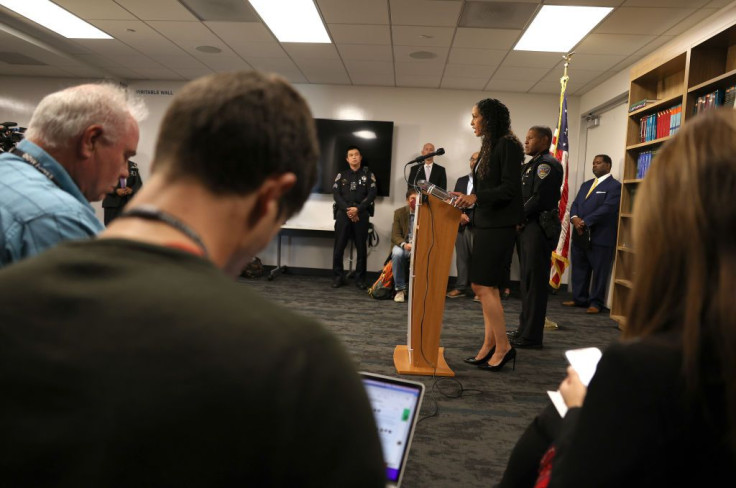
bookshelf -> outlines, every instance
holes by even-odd
[[[661,145],[672,137],[680,126],[696,115],[697,100],[714,93],[721,93],[720,104],[726,90],[736,84],[736,25],[730,25],[688,47],[681,47],[679,52],[670,52],[660,59],[648,59],[632,68],[629,93],[629,107],[639,106],[628,114],[618,233],[615,255],[611,316],[623,331],[626,326],[625,315],[627,311],[627,304],[632,292],[632,284],[636,271],[634,260],[637,250],[633,237],[633,212],[637,191],[646,174],[641,164],[656,164],[656,152]],[[681,105],[681,113],[674,125],[668,124],[669,110]],[[647,132],[648,125],[659,125],[659,131]],[[643,153],[650,153],[651,158],[642,157]],[[713,103],[718,104],[716,95]],[[656,124],[652,124],[652,119],[656,119]]]

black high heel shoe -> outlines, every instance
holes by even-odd
[[[512,369],[515,370],[516,348],[511,348],[505,355],[501,362],[497,365],[484,364],[478,365],[478,368],[487,371],[497,372],[501,371],[506,363],[513,359],[513,365]]]
[[[495,349],[495,345],[489,352],[487,355],[480,359],[475,359],[475,357],[471,357],[464,359],[464,363],[465,362],[469,364],[477,366],[487,362],[491,358],[494,353],[496,348]]]

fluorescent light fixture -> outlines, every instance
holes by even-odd
[[[560,6],[543,6],[513,50],[531,51],[560,52],[567,53],[604,18],[614,9],[606,7]]]
[[[368,140],[371,139],[376,139],[377,137],[374,131],[366,130],[360,130],[362,131],[357,131],[352,134],[356,136],[356,137]]]
[[[248,0],[280,42],[317,43],[327,43],[331,42],[321,18],[312,0]]]
[[[112,39],[112,37],[71,13],[48,0],[0,0],[0,5],[9,9],[67,38],[82,39]]]

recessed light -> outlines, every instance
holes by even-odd
[[[437,57],[437,54],[432,52],[426,51],[417,51],[410,53],[409,56],[414,59],[432,59]]]
[[[112,39],[112,37],[71,13],[48,0],[0,0],[1,5],[67,38],[80,39]]]
[[[556,6],[543,6],[514,48],[514,50],[551,52],[568,52],[614,9],[607,7]],[[555,35],[549,35],[552,27]]]
[[[206,53],[219,53],[223,51],[219,48],[214,46],[203,45],[201,46],[197,46],[195,49],[201,52]]]
[[[321,18],[312,0],[248,0],[269,28],[280,42],[311,43],[327,43],[331,42]]]

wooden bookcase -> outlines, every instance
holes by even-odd
[[[629,113],[627,122],[626,143],[617,241],[614,266],[611,317],[618,322],[620,329],[624,329],[627,303],[632,292],[632,282],[636,272],[634,261],[637,248],[633,238],[633,210],[636,200],[636,193],[642,180],[637,177],[637,159],[642,152],[655,150],[671,137],[667,136],[641,143],[641,117],[654,114],[678,104],[682,103],[681,125],[693,116],[697,98],[718,89],[725,89],[736,84],[736,24],[730,26],[680,52],[676,52],[654,64],[649,60],[632,68],[629,95],[629,105],[644,99],[654,100],[641,108]],[[656,156],[651,163],[656,164]]]

